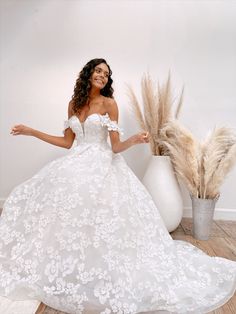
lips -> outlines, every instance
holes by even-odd
[[[104,83],[103,81],[99,79],[95,79],[95,81],[101,84],[105,84]]]

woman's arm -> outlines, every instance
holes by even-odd
[[[74,141],[75,135],[70,128],[67,128],[64,133],[64,136],[62,137],[50,135],[21,124],[13,126],[10,133],[13,135],[24,135],[33,136],[50,144],[69,149],[72,145]],[[69,119],[72,115],[72,102],[70,102],[68,108],[68,117]]]
[[[117,131],[111,131],[109,132],[112,149],[113,153],[118,153],[123,151],[127,149],[136,144],[144,143],[148,143],[149,139],[148,132],[144,132],[137,134],[134,135],[130,137],[126,140],[124,141],[120,141],[119,134]],[[118,123],[118,107],[114,99],[109,99],[109,103],[107,104],[107,108],[106,108],[110,118],[113,121],[117,121]]]

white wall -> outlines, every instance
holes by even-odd
[[[236,71],[236,1],[117,1],[35,0],[0,0],[1,18],[0,42],[1,64],[0,73],[1,77],[0,98],[1,103],[0,122],[0,145],[1,176],[0,197],[3,201],[14,186],[29,178],[46,163],[59,156],[66,154],[67,150],[52,146],[33,138],[20,136],[14,137],[9,134],[12,124],[23,123],[51,134],[60,135],[63,125],[63,121],[67,116],[67,106],[71,96],[77,75],[86,62],[93,58],[104,57],[111,66],[113,73],[115,95],[120,111],[120,124],[125,130],[127,137],[138,130],[137,125],[128,108],[128,98],[125,92],[125,83],[130,84],[140,96],[140,80],[143,73],[148,69],[155,80],[165,81],[169,69],[171,70],[174,95],[178,93],[185,83],[185,98],[181,121],[201,138],[207,131],[217,125],[236,126],[236,95],[235,91]],[[148,144],[142,144],[122,153],[128,163],[138,177],[142,178],[150,153]],[[221,197],[217,207],[236,210],[236,169],[233,169],[221,189]],[[185,193],[185,206],[189,205],[189,196]]]

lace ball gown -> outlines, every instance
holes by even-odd
[[[65,129],[70,127],[75,134],[78,145],[72,148],[66,155],[46,164],[42,169],[31,178],[14,188],[4,204],[0,225],[0,295],[16,300],[37,299],[54,308],[70,313],[132,314],[141,312],[164,311],[171,313],[206,313],[224,304],[234,293],[236,285],[236,263],[227,259],[209,256],[189,243],[173,240],[166,229],[149,193],[127,165],[121,154],[114,154],[107,141],[109,130],[122,132],[116,122],[110,120],[108,115],[91,114],[82,125],[77,117],[73,116],[65,122]]]

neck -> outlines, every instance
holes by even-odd
[[[99,96],[100,96],[100,89],[94,88],[92,86],[91,92],[90,90],[89,96],[90,100],[91,100]]]

